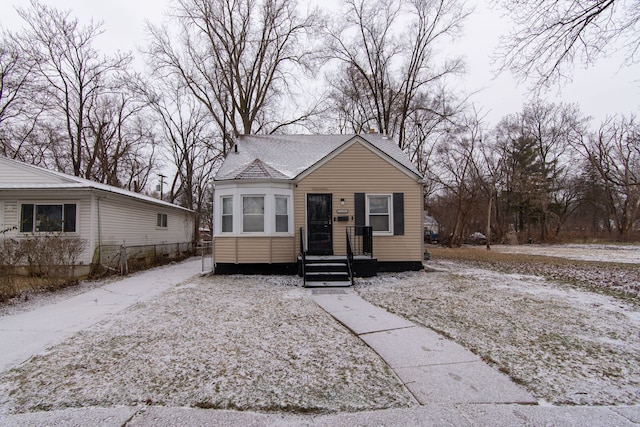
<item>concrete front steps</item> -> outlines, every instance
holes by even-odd
[[[305,287],[350,287],[352,284],[347,257],[337,256],[315,256],[307,255],[305,258],[304,275]]]

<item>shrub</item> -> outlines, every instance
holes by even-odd
[[[78,258],[86,247],[86,240],[72,237],[63,237],[59,235],[46,235],[25,239],[21,241],[21,246],[28,263],[28,269],[29,275],[36,277],[63,278],[70,278],[74,276],[74,269]]]
[[[20,263],[24,256],[20,244],[16,239],[4,238],[0,240],[0,302],[7,300],[17,294],[19,290],[14,273],[15,267]],[[1,234],[3,234],[10,230],[3,230]]]
[[[0,303],[18,295],[24,290],[55,289],[74,282],[75,268],[78,258],[85,249],[87,242],[82,239],[57,235],[45,235],[21,239],[7,238],[0,239]],[[18,268],[26,265],[27,274],[35,279],[28,280],[18,275]],[[10,230],[4,230],[1,234],[5,233]]]

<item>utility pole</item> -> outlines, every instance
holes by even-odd
[[[166,178],[166,176],[161,174],[157,175],[160,177],[160,200],[164,199],[163,198],[163,190],[164,178]]]

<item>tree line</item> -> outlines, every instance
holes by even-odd
[[[471,11],[462,0],[343,0],[337,13],[286,0],[174,0],[164,23],[147,25],[148,42],[135,57],[133,52],[101,53],[94,47],[105,31],[101,22],[81,22],[69,11],[60,11],[37,0],[31,0],[28,6],[16,8],[24,25],[19,31],[3,31],[0,41],[0,154],[67,173],[135,191],[147,191],[164,171],[171,170],[164,199],[195,210],[205,225],[211,219],[211,177],[238,135],[280,133],[359,133],[374,130],[391,136],[428,178],[425,203],[455,244],[482,221],[496,238],[524,230],[544,241],[556,235],[579,216],[594,229],[628,236],[638,218],[638,129],[634,117],[617,117],[607,120],[596,133],[588,131],[588,122],[575,106],[555,105],[536,100],[489,130],[464,94],[451,89],[450,81],[464,74],[463,59],[446,54],[446,48],[455,41]],[[144,59],[144,70],[134,68],[134,59]]]
[[[440,222],[442,239],[451,246],[464,243],[471,232],[484,232],[489,242],[502,242],[517,238],[519,242],[533,241],[540,242],[598,238],[628,240],[637,239],[640,229],[640,125],[634,116],[617,116],[606,119],[595,132],[589,129],[590,120],[581,113],[576,105],[550,103],[536,100],[524,106],[522,111],[506,116],[492,129],[484,129],[478,114],[452,128],[449,135],[438,144],[432,155],[427,175],[432,186],[427,198],[430,212]]]

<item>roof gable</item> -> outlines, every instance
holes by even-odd
[[[0,157],[0,185],[21,184],[19,185],[30,184],[69,184],[75,182],[69,176],[37,167],[4,157]]]
[[[405,154],[391,139],[379,134],[369,134],[359,135],[351,134],[349,135],[260,135],[240,136],[237,140],[237,149],[228,155],[215,177],[215,181],[257,179],[283,179],[292,180],[301,178],[352,144],[359,142],[401,170],[417,179],[422,179],[422,176]],[[268,174],[263,170],[258,173],[256,167],[269,169]],[[251,169],[254,173],[248,174]]]
[[[190,211],[189,209],[142,194],[133,192],[128,190],[65,174],[60,172],[47,170],[37,166],[28,164],[15,160],[0,156],[0,190],[65,189],[93,189],[121,195],[154,204],[181,210]]]

